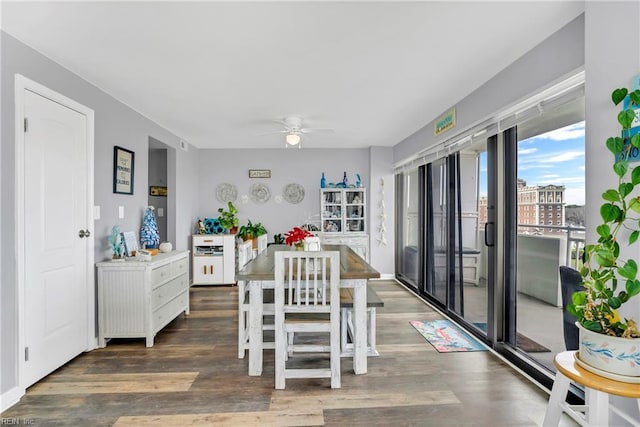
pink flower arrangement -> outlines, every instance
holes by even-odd
[[[295,227],[285,234],[285,243],[288,245],[294,245],[300,243],[302,243],[305,238],[313,236],[312,233],[299,227]]]

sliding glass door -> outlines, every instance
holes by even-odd
[[[399,197],[399,202],[396,203],[396,217],[401,219],[396,225],[397,246],[396,255],[396,268],[398,276],[403,282],[417,290],[421,288],[424,267],[422,250],[423,240],[421,234],[425,228],[421,224],[423,218],[421,206],[424,199],[421,191],[424,187],[422,179],[424,167],[407,171],[396,175],[396,193]]]

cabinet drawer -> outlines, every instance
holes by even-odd
[[[154,310],[167,302],[186,289],[188,289],[188,282],[187,275],[182,275],[164,284],[153,290],[152,295],[152,309]]]
[[[182,311],[188,307],[189,292],[185,291],[173,299],[163,306],[154,311],[152,315],[152,321],[154,333],[161,329],[178,315]]]
[[[168,279],[171,275],[171,264],[166,264],[155,268],[151,272],[151,282],[152,286],[156,284],[160,283]]]
[[[221,236],[211,235],[197,235],[193,237],[193,245],[206,246],[223,245],[225,239]]]
[[[189,259],[186,257],[183,258],[175,261],[171,264],[172,268],[172,275],[175,276],[188,272],[189,264]]]

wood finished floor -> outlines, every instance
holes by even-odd
[[[350,359],[342,358],[342,389],[331,390],[327,379],[288,381],[286,390],[276,391],[273,387],[273,350],[266,351],[263,377],[247,377],[247,359],[237,359],[237,287],[191,287],[191,315],[177,318],[157,335],[154,348],[145,348],[143,339],[111,340],[106,347],[83,354],[28,389],[20,402],[2,414],[3,419],[27,420],[33,426],[185,426],[193,425],[230,426],[276,425],[281,426],[327,425],[332,426],[406,426],[541,426],[548,395],[489,351],[462,353],[439,353],[409,324],[410,320],[438,319],[442,317],[394,281],[374,281],[373,285],[386,306],[378,309],[378,350],[382,356],[369,359],[369,374],[354,376]]]

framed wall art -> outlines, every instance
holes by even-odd
[[[168,193],[167,187],[165,186],[150,186],[150,190],[149,195],[152,196],[156,196],[167,197]]]
[[[249,170],[249,178],[271,178],[271,170]]]
[[[126,194],[133,195],[134,181],[134,152],[118,146],[114,146],[114,160],[113,183],[113,192],[119,194]]]

